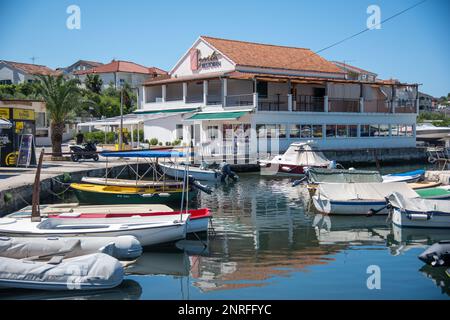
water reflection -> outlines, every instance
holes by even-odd
[[[431,280],[438,288],[440,288],[441,292],[446,294],[450,297],[450,276],[446,274],[446,269],[449,267],[433,267],[428,265],[424,265],[419,271],[425,276]]]
[[[14,289],[0,289],[0,300],[133,300],[140,299],[142,292],[142,288],[140,284],[133,280],[124,280],[121,285],[115,288],[103,290],[83,291],[72,290],[62,291],[42,291],[36,290]]]

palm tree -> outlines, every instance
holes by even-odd
[[[39,76],[39,80],[36,84],[37,93],[39,93],[46,103],[46,108],[51,124],[51,131],[52,151],[55,156],[61,156],[61,147],[65,123],[68,118],[73,115],[74,111],[80,107],[81,103],[81,97],[79,87],[78,88],[79,81],[75,79],[67,80],[61,75],[55,76],[48,75],[44,76]]]
[[[87,89],[93,92],[93,93],[100,94],[103,83],[102,79],[100,78],[98,74],[87,74],[86,79],[85,77],[84,83]]]

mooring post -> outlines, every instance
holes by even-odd
[[[41,220],[39,204],[40,198],[40,176],[43,159],[43,158],[45,151],[44,147],[41,151],[35,176],[35,181],[33,186],[32,203],[32,208],[31,221],[34,222],[40,222]]]

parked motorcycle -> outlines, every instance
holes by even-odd
[[[77,162],[81,159],[93,159],[94,161],[98,161],[99,157],[97,153],[96,154],[97,149],[96,144],[92,142],[85,143],[82,147],[77,145],[70,146],[70,149],[72,153],[71,155],[71,159],[73,162]]]

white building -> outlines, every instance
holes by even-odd
[[[103,65],[103,63],[93,61],[85,60],[79,60],[67,67],[63,68],[57,68],[56,70],[62,72],[67,75],[73,75],[74,72],[80,71],[84,71],[89,70],[95,67],[97,67]]]
[[[24,63],[2,60],[0,60],[0,84],[12,84],[27,83],[31,82],[35,80],[37,75],[54,75],[58,72],[42,65]]]
[[[145,122],[145,139],[156,137],[161,141],[172,141],[183,135],[184,144],[198,146],[207,146],[213,138],[222,141],[227,147],[236,148],[236,137],[244,138],[244,152],[262,152],[268,139],[276,135],[281,151],[285,150],[293,141],[314,140],[320,149],[354,149],[415,147],[415,126],[418,107],[417,84],[405,84],[394,81],[346,79],[346,72],[308,49],[261,44],[202,36],[197,39],[166,76],[157,77],[144,83],[141,95],[143,102],[136,114],[160,113],[165,115],[165,120],[150,120]]]

